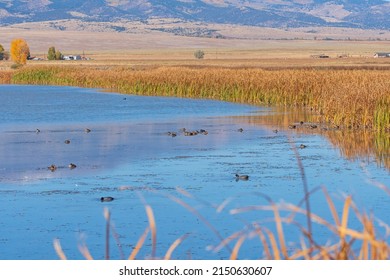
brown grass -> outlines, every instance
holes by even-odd
[[[103,88],[113,91],[146,95],[156,95],[198,98],[205,98],[258,105],[280,105],[288,107],[301,107],[321,114],[324,122],[339,126],[370,128],[380,131],[390,130],[390,72],[377,70],[302,69],[286,69],[274,70],[252,69],[202,68],[176,67],[161,67],[142,70],[138,70],[126,67],[86,67],[80,66],[64,67],[55,66],[51,67],[27,67],[15,72],[11,82],[29,84],[45,84]]]
[[[11,79],[12,77],[13,71],[7,70],[0,70],[0,84],[9,84],[11,83]]]
[[[285,260],[305,259],[310,260],[343,260],[347,259],[370,260],[385,260],[390,258],[390,246],[387,240],[388,236],[380,232],[380,228],[390,228],[382,222],[378,225],[374,216],[361,211],[354,203],[351,196],[345,196],[340,216],[334,201],[323,186],[322,190],[334,221],[328,221],[312,212],[290,203],[272,203],[268,205],[257,205],[230,209],[230,214],[234,216],[253,211],[273,211],[273,222],[276,227],[275,232],[259,222],[253,222],[252,227],[235,232],[214,247],[215,253],[225,247],[231,242],[235,243],[229,257],[232,260],[240,259],[240,251],[243,244],[257,235],[264,252],[259,251],[259,256],[263,255],[266,259]],[[304,225],[300,224],[296,218],[301,215],[308,217],[312,223],[322,225],[329,230],[329,240],[324,244],[316,242],[316,237],[310,233]],[[152,209],[147,205],[145,209],[149,220],[149,224],[141,236],[128,258],[130,260],[134,260],[143,246],[150,232],[150,226],[157,227],[151,213]],[[151,237],[153,259],[172,259],[174,251],[190,235],[186,233],[174,241],[169,247],[164,256],[160,257],[155,254],[154,242],[156,232]],[[301,243],[293,248],[287,248],[287,243],[293,241],[286,238],[284,227],[297,226],[301,232]],[[54,242],[54,248],[60,259],[67,259],[57,238]],[[93,259],[86,245],[82,244],[79,248],[80,252],[87,259]],[[347,223],[352,217],[361,223],[353,228]],[[241,256],[244,260],[245,256]]]

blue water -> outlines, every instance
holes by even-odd
[[[67,257],[71,259],[84,259],[78,250],[78,244],[86,244],[94,258],[103,259],[105,252],[105,221],[102,210],[109,208],[115,233],[110,237],[111,258],[127,257],[148,225],[145,204],[152,206],[157,228],[156,256],[152,255],[152,243],[149,235],[137,258],[163,257],[171,244],[181,236],[187,236],[171,257],[175,259],[227,259],[237,239],[217,251],[220,241],[236,233],[247,236],[239,254],[240,259],[264,258],[262,245],[254,231],[256,225],[274,230],[273,213],[266,210],[254,210],[260,206],[269,206],[270,202],[298,204],[304,196],[300,170],[291,145],[305,144],[308,148],[299,150],[310,190],[316,190],[310,200],[313,212],[332,222],[332,217],[320,188],[324,186],[334,200],[339,212],[342,211],[343,196],[352,195],[359,210],[373,211],[381,221],[389,224],[390,196],[375,185],[376,181],[390,187],[389,171],[366,160],[352,162],[343,158],[338,151],[321,136],[311,135],[296,135],[288,131],[273,132],[268,128],[251,125],[242,118],[234,117],[269,113],[270,109],[206,100],[200,100],[134,96],[100,92],[95,90],[64,87],[22,86],[0,86],[0,198],[1,211],[0,226],[0,259],[58,259],[52,244],[54,239],[59,239]],[[284,227],[289,250],[299,245],[299,229],[292,223]],[[318,242],[332,241],[333,237],[328,229],[314,224],[313,229]],[[207,129],[208,135],[184,136],[180,131],[181,127],[190,130]],[[235,181],[235,173],[249,174],[249,181]],[[359,228],[358,220],[351,214],[349,226]],[[101,196],[113,196],[115,201],[108,203],[100,202]],[[296,221],[305,226],[306,218],[297,214]],[[47,169],[52,163],[59,167],[54,173]],[[378,228],[378,234],[386,238],[384,228]],[[169,131],[177,132],[177,137],[168,136]],[[78,166],[74,169],[67,168],[71,162]],[[92,132],[86,133],[84,128],[89,128]],[[63,143],[67,138],[71,144]]]

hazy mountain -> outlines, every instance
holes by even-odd
[[[164,1],[156,0],[0,0],[0,25],[6,25],[16,23],[68,19],[80,19],[87,21],[145,20],[158,17],[165,18],[176,18],[181,20],[214,23],[231,23],[245,25],[272,27],[282,27],[333,26],[383,29],[390,28],[390,2],[382,0],[337,0],[333,1],[317,0],[274,0],[168,0]]]

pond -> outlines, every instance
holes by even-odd
[[[164,257],[170,246],[180,237],[181,242],[171,255],[172,259],[228,259],[238,238],[244,236],[245,241],[240,248],[238,257],[242,259],[264,258],[263,244],[256,233],[256,228],[263,227],[275,232],[274,214],[267,207],[271,202],[298,205],[304,197],[302,170],[306,176],[309,189],[314,192],[310,195],[311,211],[332,222],[332,216],[321,187],[326,188],[340,213],[346,196],[351,194],[357,209],[373,213],[382,222],[389,224],[390,196],[382,186],[390,186],[389,170],[369,155],[351,159],[325,135],[288,129],[280,124],[260,121],[276,113],[274,109],[213,101],[159,97],[147,97],[100,92],[96,90],[64,87],[2,85],[0,89],[0,116],[0,202],[2,213],[0,220],[0,259],[59,259],[52,243],[58,239],[68,259],[85,259],[77,247],[84,244],[95,259],[104,259],[106,252],[106,220],[103,214],[106,208],[110,213],[110,257],[114,259],[127,258],[144,232],[150,225],[146,209],[152,209],[155,223],[155,242],[149,233],[136,258],[143,259]],[[284,227],[288,250],[293,251],[299,244],[302,233],[292,224]],[[318,243],[324,243],[334,238],[329,229],[313,223],[313,235]],[[351,217],[348,224],[351,228],[359,227],[359,219]],[[297,215],[296,221],[305,227],[306,217]],[[250,175],[248,180],[236,180],[236,174]],[[387,238],[384,228],[379,227],[378,235]],[[100,197],[113,197],[114,201],[102,202]],[[299,169],[299,158],[304,169]],[[48,169],[55,164],[56,170]],[[76,165],[69,169],[70,162]]]

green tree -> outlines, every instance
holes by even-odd
[[[3,60],[4,58],[4,49],[2,45],[0,43],[0,60]]]
[[[194,54],[195,58],[199,59],[203,59],[205,54],[203,50],[198,50],[194,52]]]
[[[58,60],[62,60],[63,58],[63,56],[61,52],[57,50],[55,53],[55,59]]]
[[[48,54],[47,56],[48,60],[55,60],[56,58],[56,51],[54,46],[50,47],[48,50]]]

